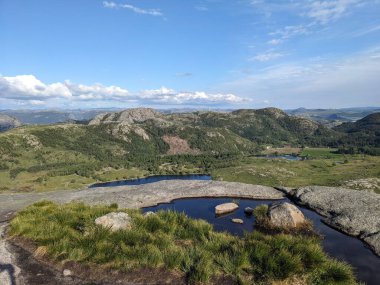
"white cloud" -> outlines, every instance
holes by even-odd
[[[250,59],[250,60],[255,61],[265,62],[279,58],[284,56],[284,54],[282,53],[269,51],[267,52],[258,54]]]
[[[176,105],[179,104],[195,105],[202,104],[211,104],[234,103],[239,103],[244,101],[245,99],[237,96],[233,94],[211,93],[207,93],[202,91],[190,92],[178,92],[172,89],[164,87],[159,88],[161,89],[146,90],[140,93],[140,98],[144,99],[152,103],[159,103],[163,104],[167,103]]]
[[[331,1],[311,1],[308,7],[309,10],[306,15],[314,20],[319,23],[324,24],[337,20],[343,16],[347,13],[350,7],[360,4],[363,1],[357,0],[337,0]]]
[[[52,97],[64,97],[68,98],[72,96],[72,94],[65,84],[61,83],[45,84],[32,75],[18,75],[20,76],[8,77],[0,77],[0,95],[4,98],[21,99],[35,99],[35,100]]]
[[[380,105],[380,82],[377,75],[380,74],[380,47],[365,51],[339,59],[323,58],[310,59],[303,61],[285,63],[255,71],[251,74],[224,84],[219,88],[246,97],[253,96],[256,102],[261,102],[268,99],[274,105],[284,108],[294,108],[302,106],[307,107],[330,107],[375,106]]]
[[[379,25],[368,27],[365,29],[363,29],[354,33],[353,35],[356,37],[362,36],[365,35],[376,32],[380,31],[380,23]]]
[[[62,98],[70,100],[88,100],[95,99],[99,100],[106,99],[117,99],[128,98],[129,92],[126,90],[116,86],[104,86],[100,84],[90,85],[73,84],[69,81],[47,84],[44,83],[32,75],[19,75],[12,77],[0,77],[0,97],[10,99],[25,100],[29,100],[30,102],[35,104],[43,100],[55,98]]]
[[[99,83],[91,85],[77,84],[67,81],[60,83],[46,84],[41,81],[32,75],[21,75],[12,77],[0,77],[0,100],[7,100],[15,105],[25,105],[40,106],[44,105],[48,102],[59,102],[62,106],[78,102],[82,104],[102,102],[116,106],[126,103],[138,103],[142,105],[177,105],[181,104],[192,105],[207,104],[205,105],[239,103],[244,101],[244,99],[233,94],[211,93],[201,91],[191,92],[193,91],[178,92],[172,88],[163,87],[156,89],[145,90],[137,93],[131,93],[127,90],[118,86],[105,86]]]
[[[278,45],[282,43],[282,40],[280,39],[271,39],[273,40],[269,40],[267,43],[267,44],[272,45]]]
[[[291,38],[296,36],[308,34],[310,33],[308,28],[309,28],[310,25],[306,25],[300,24],[302,25],[294,25],[286,26],[273,32],[269,33],[270,36],[278,36],[283,40]]]
[[[144,9],[128,4],[121,4],[113,2],[105,1],[103,1],[103,7],[111,9],[128,9],[138,14],[142,14],[154,16],[160,16],[160,17],[164,16],[162,12],[158,9]]]

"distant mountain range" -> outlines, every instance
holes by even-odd
[[[39,125],[52,124],[73,121],[86,121],[90,120],[99,114],[107,112],[117,111],[121,109],[104,109],[74,110],[29,110],[0,110],[0,114],[3,114],[11,116],[15,118],[24,124],[34,124]]]
[[[23,124],[43,125],[79,121],[85,123],[91,120],[99,114],[117,112],[122,111],[122,109],[114,108],[99,108],[101,109],[75,110],[66,110],[62,109],[52,110],[0,110],[0,114],[8,115],[16,119]],[[361,119],[373,113],[380,112],[380,107],[365,107],[361,108],[328,109],[311,109],[301,108],[290,110],[284,110],[288,115],[300,117],[312,120],[320,123],[330,128],[337,126],[344,122],[353,122]],[[229,109],[202,110],[191,108],[179,108],[177,109],[160,109],[156,111],[163,114],[173,114],[184,113],[203,112],[230,113],[235,110]]]
[[[353,122],[361,119],[373,113],[380,112],[380,107],[358,107],[356,108],[330,109],[312,109],[300,108],[292,110],[285,110],[288,114],[305,118],[313,120],[321,123],[329,127],[333,127],[338,125],[344,122]]]

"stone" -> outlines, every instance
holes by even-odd
[[[127,213],[121,212],[112,212],[108,214],[100,217],[95,220],[95,224],[103,227],[108,228],[112,231],[116,231],[121,230],[128,229],[132,228],[131,219]]]
[[[72,276],[72,271],[68,269],[64,269],[63,272],[63,274],[65,277]]]
[[[244,214],[245,213],[249,215],[252,215],[254,210],[254,209],[250,207],[246,207],[244,210]]]
[[[148,217],[154,215],[156,215],[156,213],[152,211],[147,211],[149,212],[145,212],[143,215],[144,217]]]
[[[269,208],[268,214],[271,224],[278,227],[287,228],[293,228],[303,224],[306,220],[302,212],[295,206],[289,203],[286,202],[282,203],[276,203],[272,204]]]
[[[333,227],[338,229],[343,232],[352,236],[358,237],[368,243],[375,253],[380,256],[380,195],[372,192],[352,190],[346,188],[338,187],[312,186],[305,186],[307,187],[298,188],[293,195],[294,200],[299,204],[310,208],[325,217],[324,222]]]
[[[241,219],[237,218],[234,218],[230,220],[234,223],[240,224],[243,224],[245,222]]]
[[[215,213],[218,215],[232,212],[239,208],[239,206],[235,203],[225,203],[223,204],[217,205],[215,208]]]

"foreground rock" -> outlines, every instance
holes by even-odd
[[[21,283],[19,276],[20,272],[20,268],[15,265],[15,258],[13,253],[9,250],[8,245],[5,239],[5,234],[6,224],[0,224],[0,285],[12,285]]]
[[[95,224],[101,226],[105,228],[109,228],[110,230],[116,232],[114,231],[129,229],[132,227],[131,219],[127,213],[121,212],[112,212],[100,217],[99,217],[95,220]]]
[[[325,222],[331,226],[338,229],[347,234],[358,237],[368,243],[375,253],[380,256],[380,195],[371,192],[352,190],[343,188],[339,188],[318,186],[310,186],[297,189],[292,194],[298,204],[304,205],[314,210],[320,214],[326,217]]]
[[[237,218],[234,218],[230,220],[234,223],[240,224],[243,224],[245,222],[241,219]]]
[[[277,227],[284,228],[294,228],[303,224],[306,222],[305,218],[302,212],[295,206],[289,203],[285,202],[286,203],[275,203],[270,206],[268,212],[269,220],[271,224]]]
[[[229,213],[234,211],[240,207],[237,204],[233,203],[225,203],[223,204],[217,205],[215,208],[215,214],[218,215]]]

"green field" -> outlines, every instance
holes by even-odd
[[[220,169],[216,169],[212,171],[212,176],[216,179],[221,179],[225,181],[231,181],[272,186],[280,186],[297,187],[311,185],[338,186],[344,185],[345,181],[367,178],[380,178],[380,157],[364,155],[344,155],[332,153],[332,149],[305,149],[301,155],[308,155],[313,159],[301,161],[291,161],[280,159],[272,159],[249,157],[242,160],[239,165]],[[377,193],[380,193],[378,186],[373,188]]]

